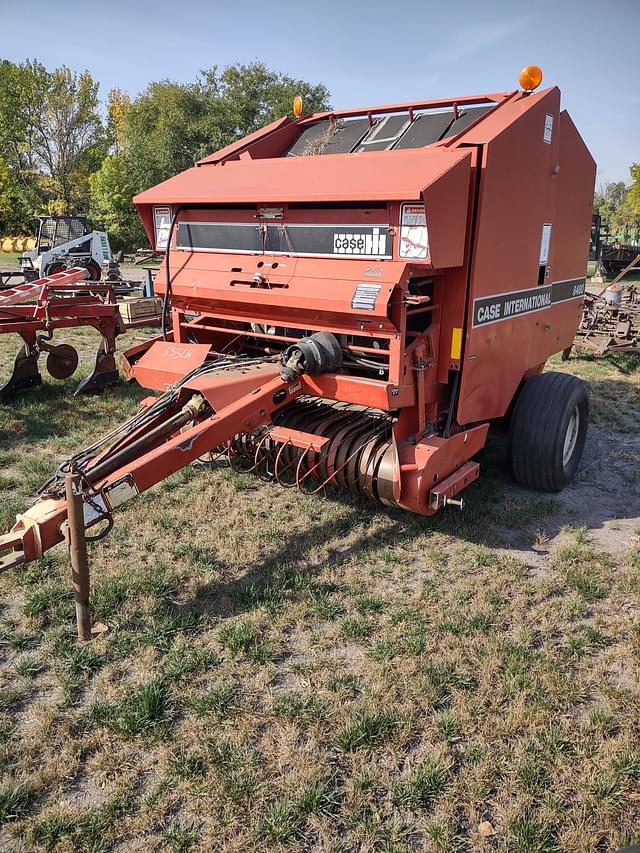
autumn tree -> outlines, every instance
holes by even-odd
[[[100,115],[97,84],[87,71],[80,74],[63,67],[50,72],[37,61],[28,61],[19,65],[4,61],[0,65],[0,158],[11,177],[4,176],[0,185],[0,198],[11,198],[16,207],[15,212],[3,209],[2,220],[12,228],[47,210],[59,212],[86,212],[89,194],[89,175],[98,168],[107,151],[108,138]]]

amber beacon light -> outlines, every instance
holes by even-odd
[[[303,107],[303,101],[301,95],[295,95],[293,102],[293,113],[296,118],[298,118],[302,115]]]
[[[541,68],[535,65],[528,65],[522,69],[519,75],[519,83],[522,89],[526,91],[532,91],[540,86],[543,77]]]

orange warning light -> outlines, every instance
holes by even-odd
[[[302,115],[303,107],[303,101],[301,96],[295,95],[293,102],[293,113],[296,118],[298,118]]]
[[[532,91],[540,85],[543,77],[541,68],[535,65],[529,65],[522,69],[519,75],[519,83],[523,90],[528,91]]]

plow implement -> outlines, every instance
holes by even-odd
[[[567,374],[542,373],[548,357],[571,346],[579,322],[585,289],[584,256],[590,230],[595,164],[561,103],[558,88],[532,92],[541,79],[539,69],[527,69],[520,91],[357,109],[281,119],[134,198],[154,251],[165,253],[153,287],[163,302],[162,334],[123,353],[121,364],[127,378],[157,392],[127,422],[62,464],[0,544],[0,567],[36,560],[68,535],[66,478],[72,477],[88,537],[100,538],[110,530],[117,508],[187,464],[225,456],[233,467],[310,494],[342,491],[425,515],[463,504],[461,493],[479,477],[479,455],[492,424],[509,419],[509,457],[515,479],[532,488],[560,490],[570,481],[580,461],[589,419],[585,385]]]
[[[120,381],[115,358],[116,338],[132,325],[147,325],[156,318],[149,317],[138,323],[126,324],[123,320],[116,299],[113,282],[86,281],[89,276],[87,268],[77,267],[0,291],[0,334],[17,334],[23,342],[15,358],[12,373],[0,387],[0,399],[6,399],[21,390],[40,385],[42,381],[39,365],[40,355],[46,355],[46,369],[51,376],[60,380],[70,378],[77,368],[79,360],[77,351],[70,344],[52,344],[53,334],[58,329],[88,326],[97,330],[102,338],[96,354],[94,368],[91,374],[80,382],[75,393],[90,391]]]
[[[600,357],[609,353],[622,352],[631,352],[640,350],[640,290],[637,285],[620,283],[624,276],[640,262],[640,254],[636,254],[610,283],[597,294],[587,293],[585,297],[582,316],[574,344],[575,349]],[[571,348],[563,353],[563,358],[568,358]]]
[[[640,291],[636,285],[621,287],[608,287],[604,295],[586,294],[582,320],[575,339],[574,345],[577,350],[587,352],[599,357],[612,353],[640,352]]]

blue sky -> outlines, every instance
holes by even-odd
[[[435,98],[513,89],[521,66],[532,63],[542,66],[545,85],[559,84],[564,102],[598,162],[598,183],[629,178],[627,165],[640,161],[640,99],[637,38],[640,31],[640,0],[537,0],[533,3],[467,0],[448,1],[315,0],[307,3],[278,0],[239,0],[221,3],[214,0],[108,0],[102,4],[41,0],[0,0],[0,57],[16,61],[35,57],[49,67],[65,64],[77,70],[89,69],[101,85],[102,97],[115,85],[135,95],[151,81],[166,78],[190,82],[203,67],[258,60],[291,76],[325,84],[332,93],[332,103],[337,108],[431,97]]]

